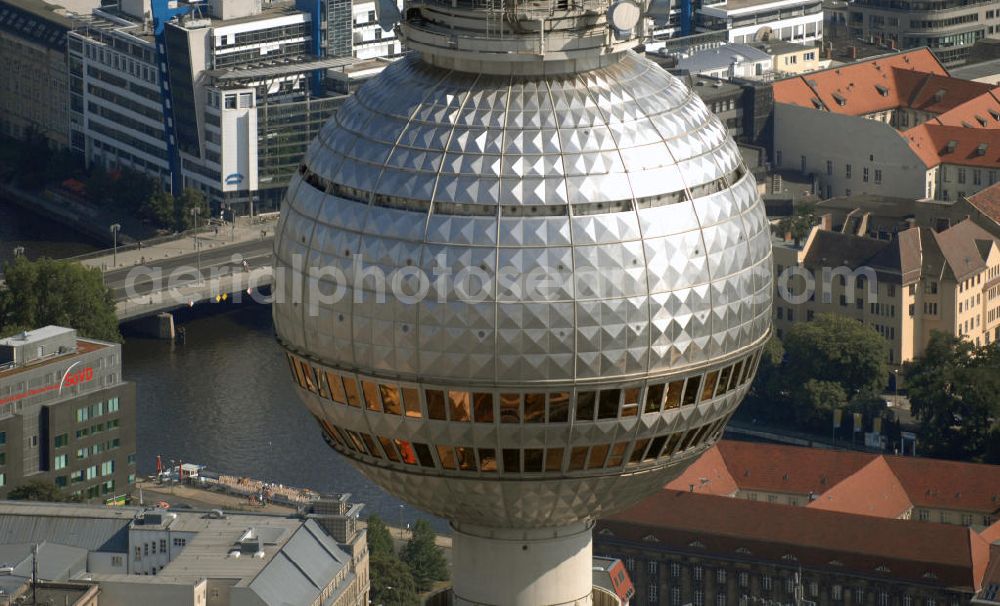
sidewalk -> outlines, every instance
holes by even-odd
[[[113,250],[106,250],[99,256],[91,256],[80,261],[81,265],[100,269],[105,272],[134,266],[159,260],[196,254],[196,238],[200,243],[201,251],[273,237],[276,221],[265,223],[250,225],[240,225],[233,227],[231,223],[218,228],[217,232],[211,229],[199,229],[198,236],[188,235],[172,240],[151,245],[119,247],[117,254],[117,265]]]

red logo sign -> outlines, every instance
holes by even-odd
[[[68,374],[60,382],[45,386],[28,390],[2,399],[0,399],[0,406],[29,397],[42,394],[50,391],[59,390],[63,386],[67,387],[87,383],[93,380],[94,373],[92,367],[88,367],[77,372]]]

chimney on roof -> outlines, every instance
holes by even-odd
[[[833,217],[831,213],[826,213],[821,216],[821,229],[824,231],[832,231],[833,223]]]

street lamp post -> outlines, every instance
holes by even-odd
[[[117,240],[118,234],[121,228],[120,224],[115,223],[115,224],[110,225],[110,230],[113,236],[113,264],[117,269]]]
[[[198,216],[200,213],[200,207],[197,206],[190,209],[191,214],[194,222],[194,236],[195,246],[197,253],[197,266],[199,274],[199,280],[201,277],[200,248],[200,243],[197,232],[198,226]]]

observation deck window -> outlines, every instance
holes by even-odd
[[[473,393],[473,405],[474,421],[478,423],[493,423],[495,419],[493,394],[489,393]]]
[[[556,392],[548,395],[548,422],[553,423],[563,423],[568,422],[569,416],[570,394],[567,392]]]

